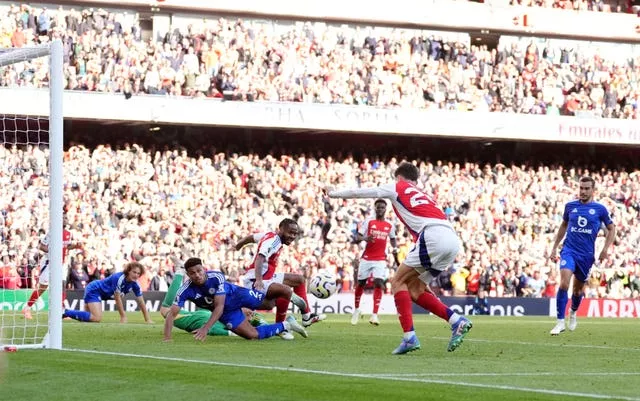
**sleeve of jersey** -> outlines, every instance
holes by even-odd
[[[142,296],[143,295],[140,287],[138,283],[136,282],[134,282],[132,286],[132,291],[133,291],[135,296],[138,297]]]
[[[565,204],[563,215],[563,220],[564,222],[568,222],[569,220],[569,203]]]
[[[254,233],[253,235],[253,239],[255,243],[257,243],[267,234],[265,233]]]
[[[396,233],[395,224],[393,223],[391,223],[391,228],[389,234],[389,238],[394,239],[396,238]]]
[[[601,221],[607,226],[611,224],[613,224],[613,222],[608,211],[606,207],[603,206],[601,212]]]
[[[392,199],[396,197],[395,184],[387,184],[382,186],[370,188],[351,188],[332,191],[328,194],[330,198],[381,198]]]
[[[189,296],[189,288],[188,283],[183,283],[183,284],[179,289],[176,296],[175,300],[173,304],[179,306],[180,308],[184,307],[184,305]]]
[[[370,219],[365,219],[360,225],[358,231],[359,234],[363,236],[366,236],[368,229]]]
[[[276,253],[281,245],[280,241],[279,236],[276,235],[264,241],[263,241],[258,251],[259,254],[264,256],[268,259],[271,256]]]

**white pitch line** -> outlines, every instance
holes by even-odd
[[[548,347],[576,348],[595,349],[614,350],[623,351],[632,351],[639,352],[640,348],[622,347],[608,346],[604,345],[576,344],[564,344],[549,342],[542,343],[536,342],[513,341],[509,340],[492,340],[473,338],[465,338],[464,342],[473,342],[490,343],[495,344],[499,343],[517,345],[541,346]],[[441,337],[435,336],[430,339],[445,340],[450,340],[450,337]],[[544,337],[552,338],[552,336],[548,335]]]
[[[530,373],[523,372],[511,373],[507,372],[501,373],[465,373],[452,372],[448,373],[421,373],[409,374],[377,373],[374,375],[381,377],[420,377],[424,376],[455,377],[463,376],[474,377],[501,377],[522,376],[526,377],[531,376],[640,376],[640,372],[528,372]]]
[[[340,372],[325,371],[297,368],[255,365],[214,361],[196,360],[183,358],[169,357],[102,351],[77,349],[65,349],[62,351],[76,352],[146,359],[199,364],[245,368],[309,374],[367,379],[383,379],[392,381],[413,382],[450,385],[481,388],[496,390],[516,391],[541,394],[556,395],[567,397],[576,397],[611,400],[636,401],[640,401],[640,398],[603,394],[574,392],[513,386],[452,381],[448,380],[382,376],[377,374],[364,374]]]

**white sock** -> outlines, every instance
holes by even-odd
[[[291,327],[290,323],[286,320],[282,322],[284,326],[284,328],[287,332],[288,331],[292,328]]]
[[[415,337],[415,331],[404,332],[404,339],[407,340],[411,339],[414,335]]]
[[[311,312],[307,313],[303,313],[302,315],[302,318],[305,319],[305,320],[310,318],[311,314]]]
[[[451,325],[455,324],[456,323],[460,320],[461,317],[462,316],[454,312],[450,317],[448,321],[450,324]]]
[[[557,323],[561,324],[565,324],[565,319],[563,318],[564,319],[559,319],[558,318]]]

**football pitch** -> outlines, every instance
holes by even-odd
[[[6,369],[0,388],[1,399],[9,401],[58,400],[133,400],[137,401],[186,400],[396,400],[585,400],[592,399],[640,401],[640,321],[633,319],[581,319],[577,331],[551,337],[548,332],[556,321],[550,317],[473,317],[474,327],[461,347],[451,354],[446,351],[450,331],[445,323],[434,317],[415,316],[416,329],[423,349],[403,356],[390,355],[402,338],[396,316],[382,316],[380,327],[370,326],[367,314],[356,327],[349,324],[350,315],[328,315],[327,320],[310,327],[308,340],[297,336],[294,341],[284,341],[277,337],[261,341],[249,341],[235,337],[208,337],[205,343],[195,342],[190,334],[174,329],[174,342],[162,343],[162,317],[153,313],[154,325],[143,325],[141,315],[129,313],[129,324],[117,324],[117,313],[107,313],[101,325],[64,321],[64,351],[26,350],[4,354]]]

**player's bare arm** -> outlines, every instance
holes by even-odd
[[[114,295],[115,305],[116,303],[116,308],[120,316],[120,323],[127,323],[127,319],[126,314],[124,308],[122,293],[118,291],[116,291]]]
[[[357,234],[356,232],[356,241],[359,242],[365,241],[367,242],[371,242],[375,239],[371,236],[365,236],[362,234],[358,232]]]
[[[254,288],[257,290],[262,291],[264,290],[264,286],[262,278],[263,276],[263,266],[267,266],[267,259],[263,254],[258,254],[256,258],[254,266],[255,272],[255,279]]]
[[[246,236],[239,241],[235,246],[235,250],[238,251],[239,251],[245,246],[256,242],[253,235],[251,234],[247,236]]]
[[[214,306],[211,315],[209,319],[204,326],[194,332],[194,339],[204,342],[206,340],[208,333],[211,328],[219,319],[222,315],[224,309],[224,305],[226,297],[227,296],[224,294],[214,296]]]
[[[554,242],[554,244],[550,253],[549,257],[552,261],[557,262],[558,258],[557,254],[559,245],[564,238],[567,230],[568,225],[568,221],[563,221],[560,226],[556,235]]]
[[[605,243],[601,252],[598,258],[599,262],[603,262],[608,256],[608,250],[613,243],[615,239],[616,231],[615,225],[612,223],[606,226],[606,236]]]
[[[136,297],[136,300],[138,307],[142,313],[146,323],[149,324],[153,324],[153,322],[151,319],[145,304],[143,296],[138,296],[140,297]]]
[[[399,266],[400,264],[398,257],[398,251],[397,242],[397,238],[390,238],[390,243],[392,247],[392,252],[396,266]]]
[[[172,337],[171,333],[173,327],[173,323],[175,319],[178,315],[180,311],[180,307],[176,305],[172,305],[168,312],[166,316],[164,328],[164,337],[163,341],[171,341]]]

